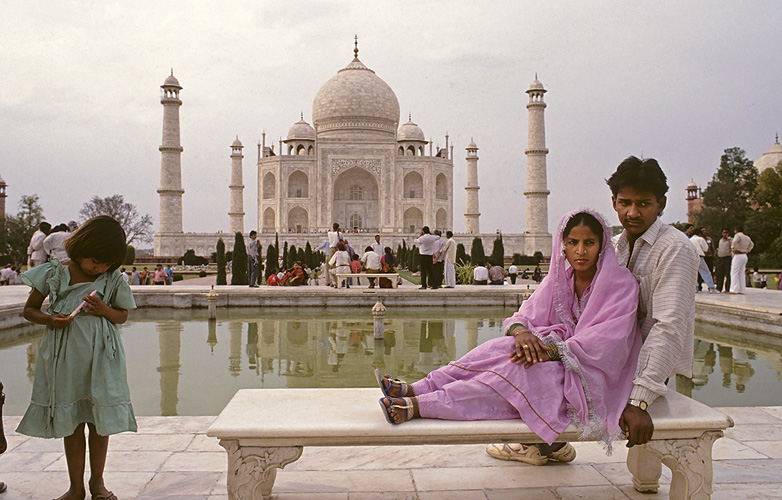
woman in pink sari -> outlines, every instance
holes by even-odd
[[[542,465],[550,458],[566,462],[575,458],[575,450],[567,443],[553,443],[571,422],[580,430],[582,439],[601,439],[607,444],[622,437],[618,422],[630,394],[639,351],[642,342],[637,327],[638,286],[632,274],[618,264],[611,241],[611,232],[601,215],[590,210],[578,210],[563,216],[553,243],[552,261],[548,275],[529,299],[525,300],[518,312],[504,321],[505,336],[488,341],[472,350],[460,359],[432,372],[423,379],[411,384],[376,373],[384,397],[380,403],[387,420],[395,425],[416,417],[458,420],[508,419],[520,418],[548,445],[490,445],[487,451],[495,457]],[[519,457],[492,453],[491,446],[506,446]]]

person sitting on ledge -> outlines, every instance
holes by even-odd
[[[631,273],[618,264],[611,241],[611,229],[599,214],[590,210],[570,212],[561,221],[554,240],[550,272],[530,298],[524,301],[519,311],[504,322],[505,336],[490,340],[473,349],[460,359],[430,373],[424,379],[411,384],[375,373],[384,396],[379,404],[388,423],[399,424],[416,417],[461,420],[520,419],[547,444],[515,444],[527,464],[544,465],[551,459],[567,463],[575,458],[575,449],[568,443],[554,443],[570,424],[576,425],[584,439],[600,439],[608,445],[622,436],[619,421],[633,386],[632,380],[642,342],[637,323],[638,285]]]
[[[480,263],[473,271],[473,285],[485,285],[488,283],[489,275],[489,271],[484,263]]]
[[[301,263],[297,260],[293,265],[292,269],[286,272],[285,276],[282,281],[283,286],[297,286],[304,285],[307,281],[307,276],[302,267]]]

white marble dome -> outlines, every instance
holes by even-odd
[[[164,82],[163,86],[168,86],[182,88],[177,79],[172,73]]]
[[[777,136],[776,140],[769,150],[765,153],[756,161],[754,163],[759,172],[769,168],[774,168],[782,159],[782,146],[779,142]]]
[[[426,142],[425,136],[421,128],[416,124],[412,122],[411,117],[408,122],[402,125],[397,132],[397,141],[421,141]]]
[[[302,119],[294,124],[288,131],[287,140],[315,140],[315,129],[308,123]]]
[[[398,100],[392,89],[370,69],[368,68],[356,57],[349,65],[341,70],[321,87],[314,99],[312,112],[313,120],[318,132],[342,129],[354,130],[360,129],[378,130],[395,135],[400,113]]]
[[[242,143],[241,142],[237,136],[235,140],[233,142],[231,146],[234,147],[243,147]]]

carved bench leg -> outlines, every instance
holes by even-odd
[[[707,431],[698,438],[689,439],[652,441],[643,446],[647,452],[656,456],[658,460],[671,469],[672,476],[669,499],[674,500],[706,500],[711,499],[713,474],[712,459],[712,448],[714,441],[723,436],[723,431]]]
[[[228,467],[227,488],[229,500],[270,500],[271,492],[276,476],[277,469],[295,461],[302,455],[303,446],[283,447],[240,447],[238,440],[221,440],[220,445],[224,447],[228,454]]]
[[[629,470],[633,476],[633,484],[636,490],[643,493],[657,493],[659,486],[659,480],[662,470],[661,458],[647,449],[647,445],[637,445],[629,449],[627,459],[627,465]]]

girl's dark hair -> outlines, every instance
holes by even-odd
[[[603,226],[595,217],[588,213],[584,212],[579,212],[569,219],[563,231],[563,240],[568,237],[571,230],[582,223],[591,229],[598,236],[601,250],[602,250],[603,240]]]
[[[86,258],[91,258],[98,262],[109,265],[109,272],[116,270],[124,261],[127,252],[126,235],[121,225],[111,217],[103,215],[92,218],[79,227],[64,243],[65,248],[70,258],[75,261]]]

